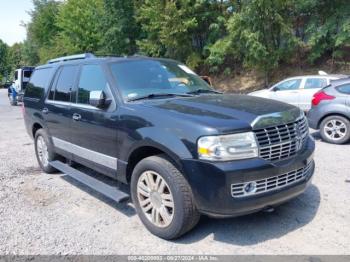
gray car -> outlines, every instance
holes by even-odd
[[[331,81],[331,84],[321,90],[314,95],[312,102],[312,107],[308,114],[308,121],[311,128],[320,130],[320,134],[323,140],[330,143],[341,144],[348,142],[350,138],[350,77],[345,79]]]

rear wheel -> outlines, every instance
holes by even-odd
[[[47,173],[53,173],[58,171],[50,165],[50,162],[56,160],[59,156],[54,152],[52,143],[50,141],[47,134],[44,129],[40,129],[36,131],[35,136],[34,143],[37,160],[42,170]]]
[[[11,95],[13,94],[9,94],[9,97],[10,105],[15,106],[17,105],[17,100]]]
[[[350,138],[350,124],[349,120],[341,116],[333,115],[335,116],[331,116],[327,117],[321,122],[320,127],[320,133],[323,140],[330,143],[338,144],[342,144],[347,142]]]
[[[164,239],[174,239],[179,237],[193,228],[199,220],[200,216],[194,204],[192,191],[186,180],[178,169],[164,156],[160,155],[146,158],[139,162],[134,169],[131,180],[131,192],[134,205],[141,220],[148,230],[152,233]]]

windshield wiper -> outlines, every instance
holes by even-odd
[[[164,97],[177,97],[175,96],[184,97],[193,97],[193,95],[188,93],[179,94],[177,93],[153,93],[146,95],[142,96],[138,96],[133,98],[131,98],[127,100],[128,102],[140,100],[147,99],[159,98]]]
[[[197,94],[208,93],[223,94],[223,92],[218,91],[211,89],[199,89],[185,93],[188,94]]]

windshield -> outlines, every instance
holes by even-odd
[[[174,94],[184,94],[198,90],[212,90],[210,86],[190,69],[182,64],[170,61],[146,60],[133,60],[129,61],[117,62],[111,64],[111,70],[114,76],[125,100],[131,100],[138,97],[157,94],[165,94],[169,93]]]

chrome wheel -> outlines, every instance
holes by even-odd
[[[330,139],[335,141],[343,139],[346,135],[348,131],[345,123],[342,121],[338,119],[334,119],[327,122],[324,127],[324,132],[326,136]]]
[[[47,166],[49,162],[49,155],[48,148],[46,144],[45,139],[41,135],[37,137],[37,153],[40,161],[43,166]]]
[[[168,185],[164,179],[157,173],[153,171],[146,171],[141,174],[138,180],[137,185],[137,195],[140,206],[144,214],[151,223],[158,227],[166,227],[172,222],[174,214],[174,203],[172,194]]]

